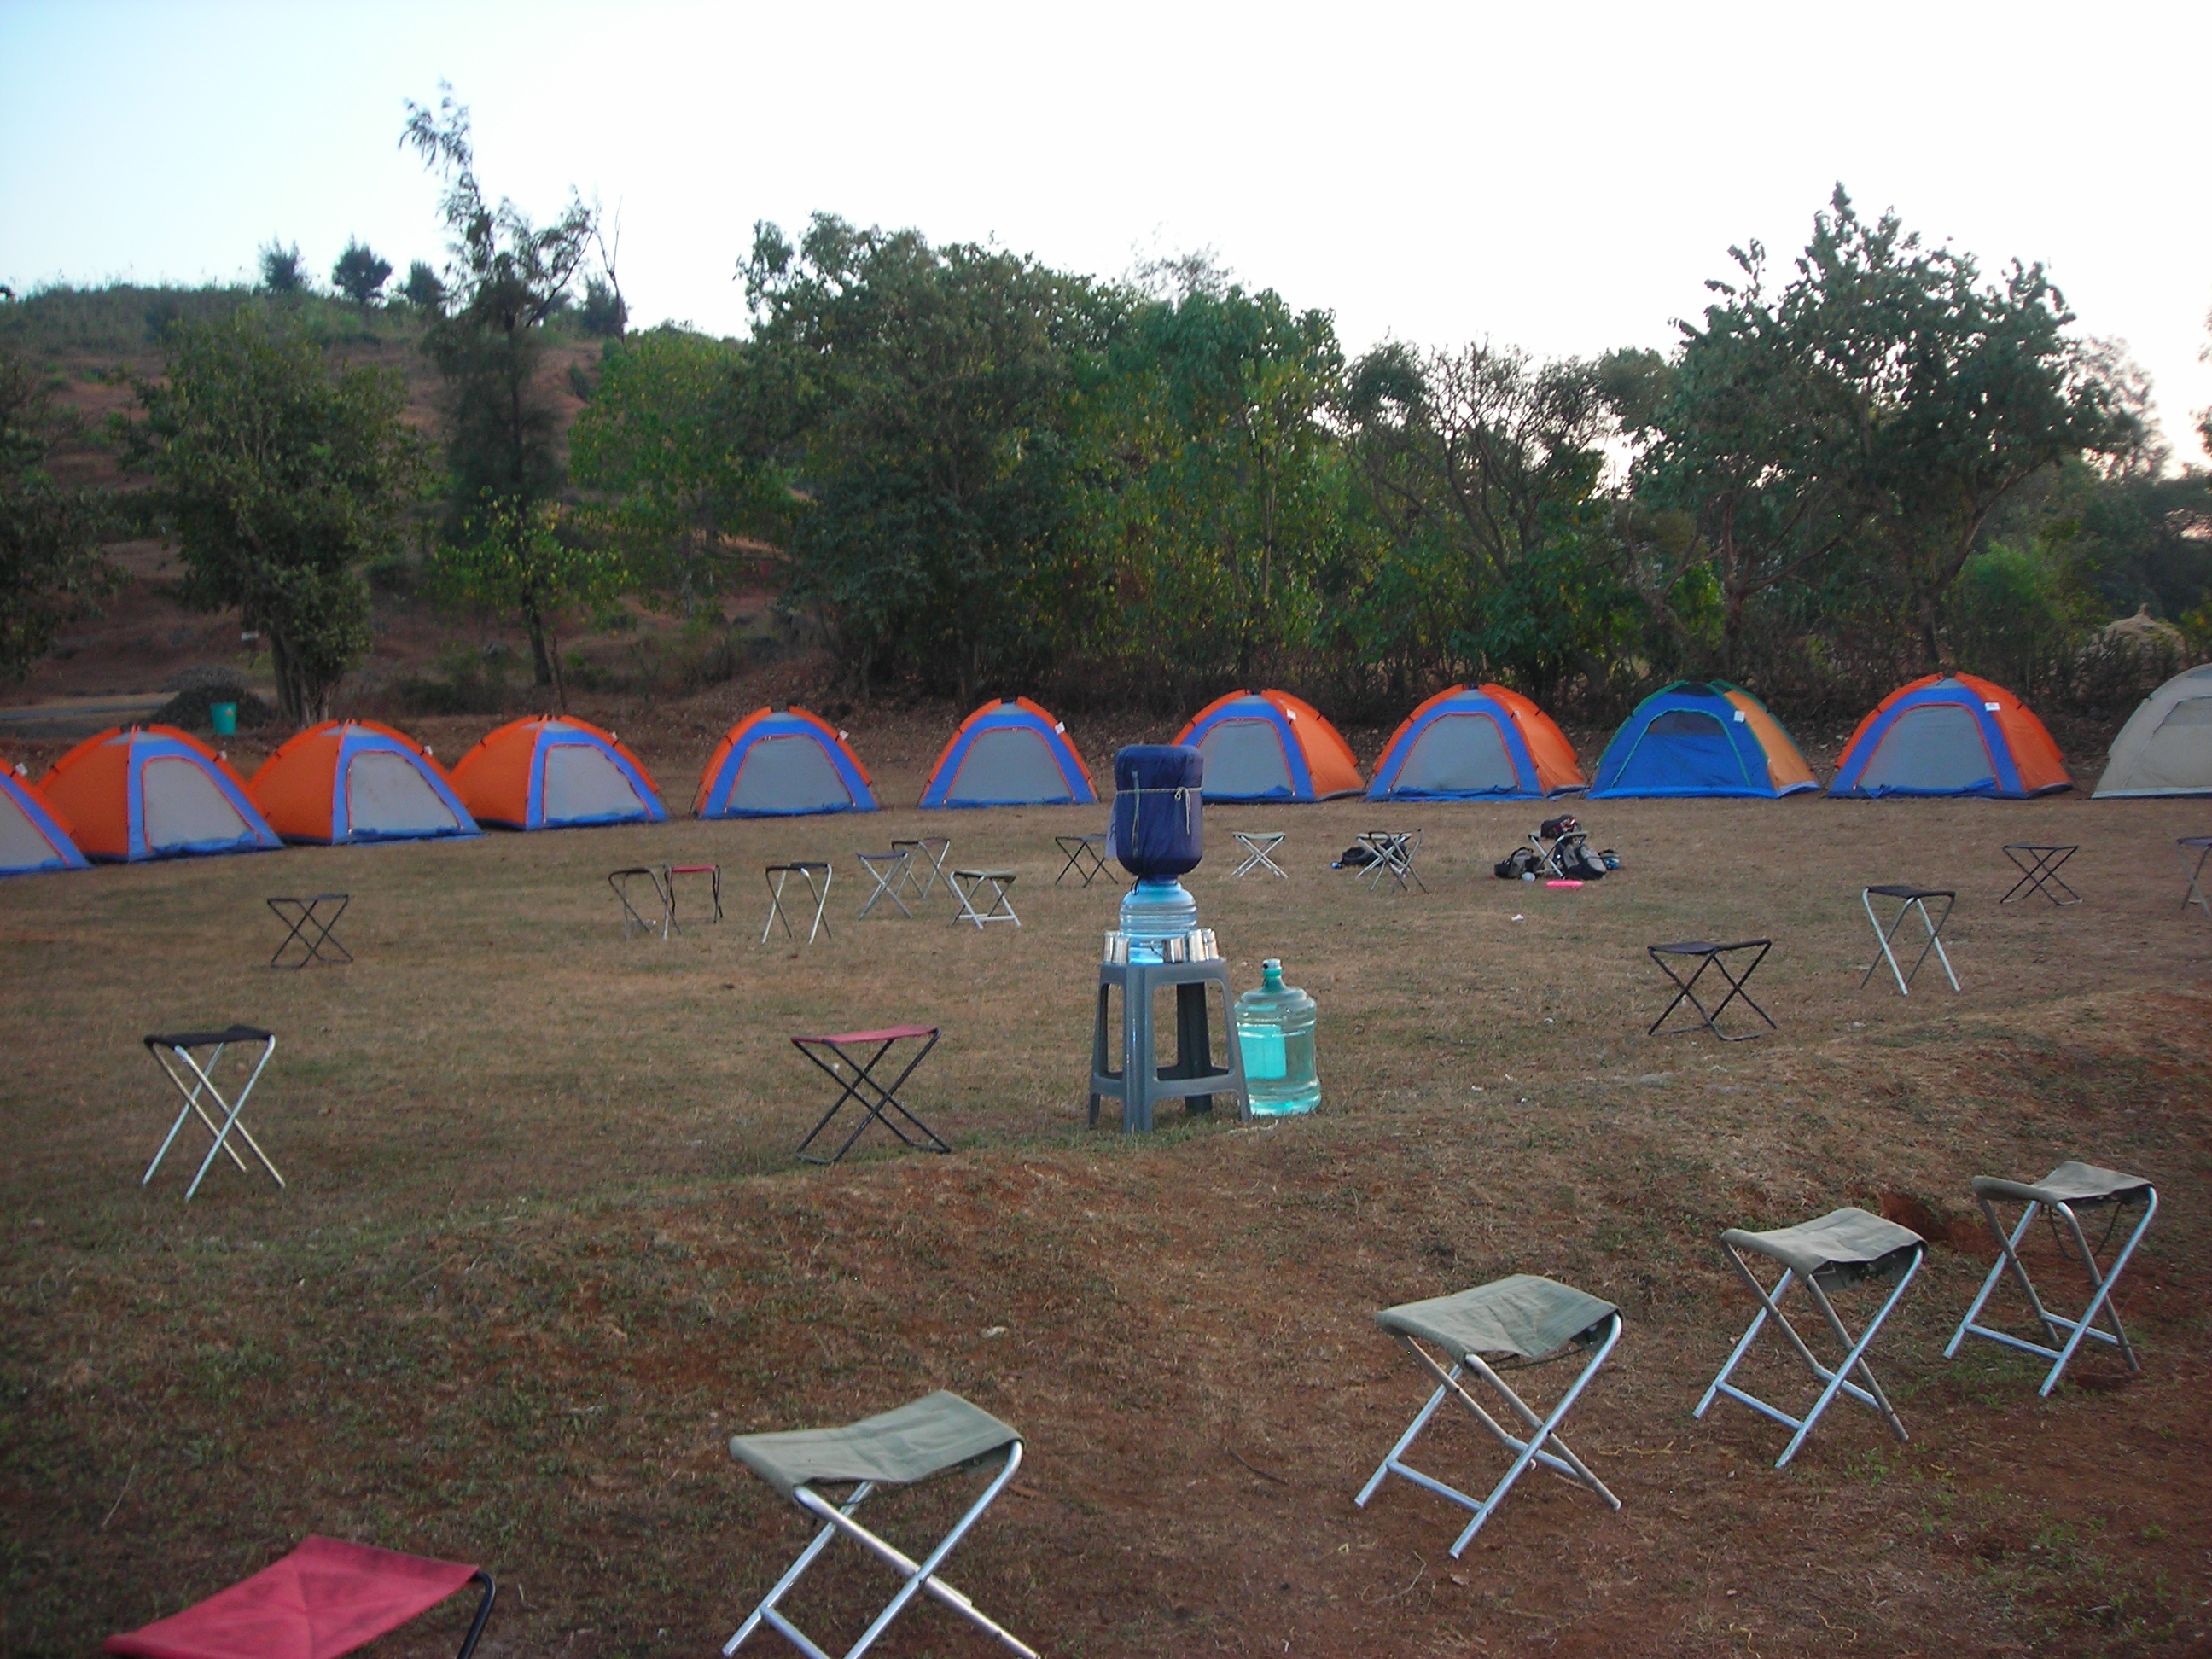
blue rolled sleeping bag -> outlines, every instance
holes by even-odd
[[[1117,751],[1114,763],[1115,793],[1109,848],[1129,872],[1139,878],[1164,878],[1177,877],[1194,868],[1202,859],[1202,782],[1205,760],[1198,748],[1189,745],[1130,745]]]

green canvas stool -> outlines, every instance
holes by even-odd
[[[1364,1509],[1387,1475],[1394,1474],[1474,1511],[1474,1517],[1450,1548],[1452,1557],[1460,1556],[1514,1484],[1534,1462],[1594,1492],[1614,1511],[1621,1504],[1557,1434],[1559,1425],[1617,1343],[1623,1326],[1618,1307],[1543,1277],[1517,1274],[1447,1297],[1393,1307],[1376,1315],[1376,1323],[1396,1338],[1438,1386],[1357,1497]],[[1477,1499],[1402,1461],[1448,1395],[1455,1397],[1515,1455],[1508,1470],[1486,1498]],[[1547,1414],[1539,1415],[1499,1374],[1520,1368],[1510,1364],[1494,1367],[1483,1356],[1502,1356],[1528,1365],[1576,1349],[1595,1352]],[[1462,1386],[1460,1378],[1469,1371],[1479,1376],[1499,1395],[1528,1437],[1524,1440],[1507,1430]]]
[[[1730,1229],[1721,1237],[1722,1252],[1757,1297],[1761,1308],[1692,1414],[1700,1420],[1717,1397],[1725,1395],[1796,1431],[1775,1466],[1786,1467],[1839,1392],[1879,1413],[1901,1442],[1910,1438],[1864,1358],[1887,1318],[1900,1299],[1924,1258],[1925,1243],[1917,1233],[1861,1210],[1847,1206],[1794,1227],[1757,1232]],[[1822,1387],[1813,1407],[1800,1419],[1729,1382],[1770,1316]],[[1823,1366],[1779,1306],[1793,1282],[1800,1279],[1845,1354],[1834,1370]],[[1830,1300],[1830,1293],[1863,1282],[1895,1277],[1895,1287],[1858,1337],[1853,1338]],[[1770,1294],[1744,1258],[1747,1254],[1765,1256],[1784,1270]],[[1849,1380],[1856,1370],[1865,1386]]]
[[[2024,1183],[1986,1176],[1974,1178],[1972,1188],[2001,1254],[1944,1352],[1946,1359],[1954,1358],[1968,1334],[2054,1361],[2038,1392],[2047,1398],[2086,1337],[2116,1346],[2131,1371],[2142,1370],[2111,1299],[2114,1286],[2158,1210],[2158,1192],[2148,1179],[2069,1161],[2037,1182]],[[2079,1321],[2047,1310],[2017,1252],[2039,1211],[2047,1211],[2061,1251],[2084,1266],[2093,1294]],[[2026,1340],[1975,1323],[2007,1268],[2014,1274],[2049,1343]],[[2118,1229],[2130,1204],[2143,1205],[2140,1219],[2107,1270],[2100,1273],[2077,1212],[2109,1205],[2113,1211],[2102,1247]],[[2021,1203],[2025,1206],[2016,1227],[2008,1235],[1995,1206],[1997,1201]],[[2074,1244],[2070,1252],[2057,1229],[2062,1218]],[[2094,1327],[2100,1309],[2112,1327],[2109,1332]]]
[[[731,1453],[792,1502],[826,1524],[720,1650],[727,1659],[764,1623],[813,1659],[825,1659],[824,1651],[779,1611],[778,1605],[840,1532],[894,1569],[906,1582],[847,1653],[847,1659],[860,1659],[917,1594],[926,1592],[1027,1659],[1037,1659],[1036,1652],[980,1612],[970,1599],[936,1575],[945,1559],[1013,1477],[1022,1460],[1023,1441],[1019,1432],[952,1392],[941,1392],[843,1427],[736,1437],[728,1443]],[[916,1562],[854,1519],[854,1511],[880,1486],[916,1486],[1002,1453],[1004,1462],[982,1494],[921,1562]],[[852,1488],[841,1505],[815,1489],[823,1484]]]

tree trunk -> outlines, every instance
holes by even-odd
[[[555,690],[556,705],[560,713],[565,716],[568,711],[566,697],[565,680],[561,671],[558,641],[556,636],[552,637],[549,653],[551,681]]]
[[[1929,672],[1944,674],[1951,673],[1953,668],[1944,652],[1939,624],[1938,609],[1934,592],[1923,585],[1917,595],[1917,619]]]
[[[271,656],[271,665],[276,680],[280,718],[292,732],[302,729],[309,721],[310,712],[307,706],[307,696],[293,653],[280,632],[266,629]]]
[[[534,684],[540,688],[556,684],[556,667],[549,653],[545,624],[535,605],[526,607],[524,615],[532,653]]]

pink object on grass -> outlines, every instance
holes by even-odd
[[[311,1535],[295,1550],[252,1576],[188,1608],[137,1631],[106,1638],[106,1651],[125,1659],[338,1659],[413,1619],[471,1582],[477,1568]]]

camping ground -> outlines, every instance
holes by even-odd
[[[730,1433],[848,1419],[946,1386],[1023,1428],[1029,1461],[947,1572],[1015,1632],[1048,1653],[2188,1654],[2212,1639],[2212,921],[2182,909],[2173,837],[2206,830],[2198,803],[1613,802],[1582,812],[1626,868],[1577,892],[1492,880],[1489,868],[1545,811],[1518,805],[1209,809],[1210,859],[1188,881],[1244,988],[1271,954],[1321,1003],[1322,1113],[1255,1127],[1180,1120],[1145,1142],[1082,1121],[1094,964],[1118,890],[1054,886],[1054,836],[1100,827],[1097,807],[703,823],[189,861],[0,883],[0,1005],[9,1010],[0,1407],[0,1650],[73,1654],[235,1579],[313,1530],[486,1564],[504,1586],[484,1655],[702,1653],[724,1639],[804,1540],[799,1518],[726,1456]],[[1400,1481],[1352,1501],[1425,1392],[1373,1311],[1522,1270],[1553,1275],[1621,1304],[1626,1334],[1565,1429],[1625,1507],[1532,1474],[1457,1562],[1458,1511]],[[1935,1247],[1874,1355],[1913,1439],[1842,1402],[1784,1473],[1777,1426],[1728,1403],[1689,1417],[1751,1310],[1713,1244],[1723,1227],[1783,1225],[1852,1202],[1927,1231]],[[2155,1178],[2164,1205],[2119,1296],[2145,1373],[2092,1352],[2046,1403],[2033,1364],[1984,1343],[1940,1355],[1990,1255],[1967,1193],[1975,1173],[2033,1177],[2075,1155]],[[186,1207],[191,1156],[137,1183],[176,1105],[138,1037],[239,1018],[274,1028],[281,1045],[246,1117],[291,1185],[219,1169]],[[789,1161],[828,1097],[787,1037],[912,1018],[945,1029],[908,1097],[958,1149],[936,1158],[868,1140],[832,1170]],[[1644,1036],[1664,987],[1642,948],[1658,939],[1754,934],[1778,941],[1753,988],[1782,1029],[1753,1043]],[[1021,930],[955,927],[946,904],[859,921],[854,850],[931,832],[953,836],[955,860],[1017,867]],[[1964,988],[1858,986],[1873,947],[1857,889],[1899,878],[1960,890],[1948,939]],[[730,916],[667,941],[623,938],[608,869],[695,859],[724,866]],[[349,968],[271,973],[269,894],[349,890]],[[831,940],[760,946],[764,861],[835,859]],[[851,1556],[811,1575],[790,1610],[832,1647],[849,1642],[892,1581]],[[2079,908],[1998,903],[2004,840],[2078,842]],[[1426,893],[1374,892],[1325,866],[1359,830],[1419,827]],[[1482,1490],[1503,1464],[1473,1425],[1438,1419],[1420,1462]],[[887,801],[912,802],[941,733],[862,749]],[[895,1626],[884,1654],[988,1651],[944,1610],[922,1605]],[[1231,830],[1286,829],[1288,881],[1228,879]],[[710,741],[629,733],[680,810]],[[908,1541],[951,1512],[950,1486],[877,1517]],[[379,1651],[450,1653],[460,1600]],[[2069,1283],[2045,1234],[2031,1256],[2047,1290]],[[1801,1383],[1763,1345],[1751,1386]]]

